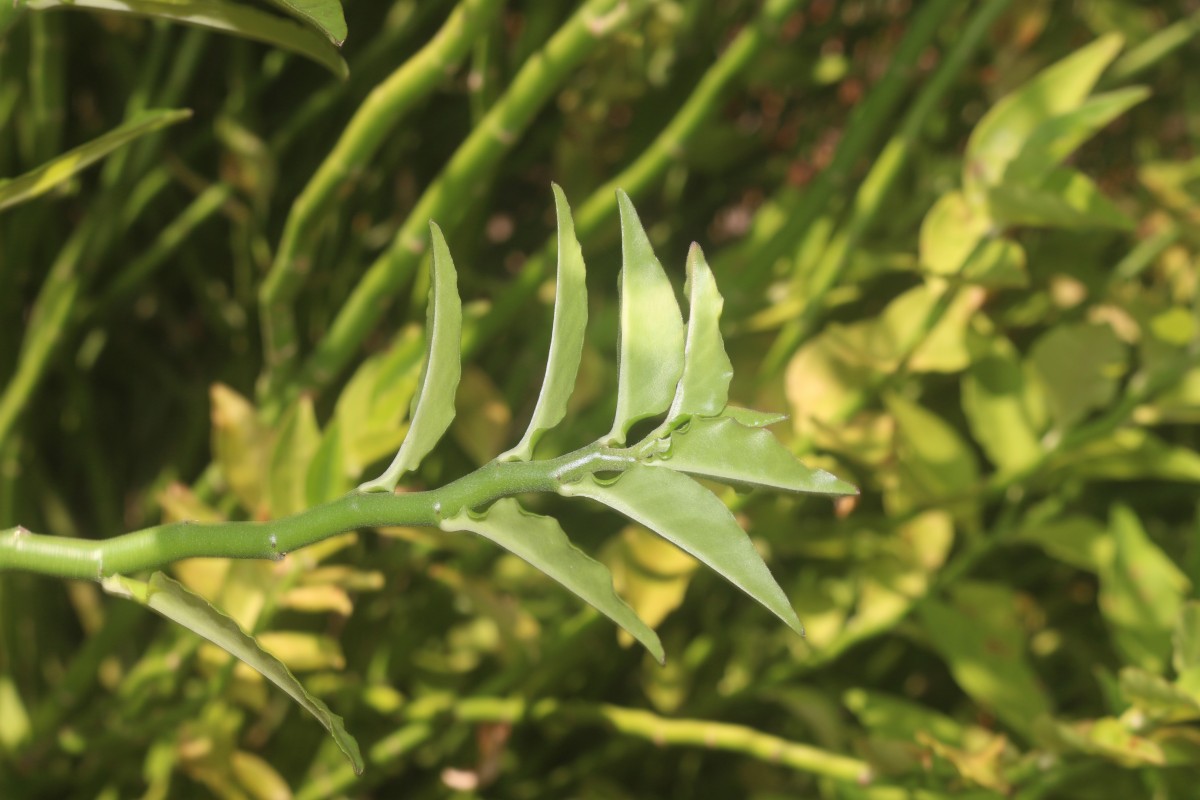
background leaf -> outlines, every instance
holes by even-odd
[[[304,21],[328,37],[334,45],[341,46],[347,37],[347,29],[339,0],[269,0],[273,5]]]

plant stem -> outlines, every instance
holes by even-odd
[[[478,196],[483,178],[496,166],[571,71],[614,31],[644,10],[645,2],[627,3],[616,0],[589,0],[526,62],[504,94],[462,144],[432,184],[426,189],[387,249],[367,271],[340,310],[327,333],[321,338],[297,381],[288,387],[292,393],[327,385],[348,362],[359,345],[392,302],[394,294],[411,277],[425,252],[428,220],[436,219],[449,230],[465,211],[465,199]],[[271,395],[271,400],[289,399]]]
[[[435,490],[402,494],[353,492],[341,498],[294,515],[264,522],[176,523],[152,527],[105,540],[94,540],[34,534],[19,526],[0,532],[0,570],[22,570],[59,577],[93,579],[154,569],[185,558],[200,557],[278,559],[289,552],[346,531],[369,527],[433,525],[463,509],[479,508],[499,498],[524,493],[557,491],[560,486],[598,471],[622,471],[638,461],[632,449],[616,449],[592,445],[551,460],[528,462],[491,462],[471,474]]]
[[[646,149],[620,173],[591,194],[575,215],[576,234],[581,238],[587,238],[616,217],[615,193],[619,188],[634,198],[686,155],[686,143],[716,111],[721,97],[734,80],[765,47],[773,43],[776,29],[801,4],[803,0],[776,0],[766,4],[758,19],[743,29],[705,74],[676,114]],[[490,341],[527,303],[555,261],[557,250],[557,236],[550,236],[544,247],[526,262],[516,280],[508,284],[489,310],[479,321],[464,330],[463,352],[470,355],[482,342]]]
[[[464,57],[477,37],[502,6],[499,0],[464,0],[449,16],[440,30],[423,48],[372,90],[353,116],[337,142],[291,207],[273,265],[261,286],[259,296],[269,387],[294,359],[298,348],[296,325],[292,305],[311,266],[312,253],[324,220],[335,206],[335,194],[368,163],[401,118],[433,90]]]

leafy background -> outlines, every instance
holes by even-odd
[[[0,189],[0,339],[0,523],[99,539],[167,519],[270,518],[340,494],[385,464],[401,440],[422,357],[425,286],[412,237],[436,217],[458,265],[467,355],[451,437],[405,483],[436,487],[513,446],[535,402],[552,321],[553,179],[571,200],[589,269],[589,336],[569,418],[544,443],[563,452],[606,433],[615,407],[618,233],[614,188],[630,191],[662,261],[681,286],[688,243],[702,242],[727,300],[723,321],[739,404],[790,414],[776,430],[799,455],[861,486],[856,502],[759,493],[722,495],[754,538],[808,629],[802,640],[690,558],[599,507],[547,497],[533,502],[614,571],[618,590],[661,635],[669,660],[662,668],[559,586],[484,540],[422,528],[339,537],[275,563],[197,561],[176,566],[177,579],[223,607],[340,714],[362,743],[369,769],[358,779],[321,728],[250,670],[93,585],[5,573],[0,582],[0,775],[4,796],[462,796],[1188,797],[1200,748],[1200,606],[1196,606],[1200,393],[1197,357],[1198,82],[1187,79],[1200,23],[1194,4],[887,1],[587,3],[588,26],[554,3],[348,3],[346,42],[259,6],[238,6],[224,33],[39,1],[0,12],[0,175],[18,177],[81,145],[66,163]],[[305,225],[287,226],[331,153],[349,167]],[[371,91],[403,71],[387,111]],[[337,145],[356,130],[372,145],[351,153]]]

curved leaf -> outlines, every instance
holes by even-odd
[[[788,415],[783,413],[759,411],[736,406],[726,405],[719,416],[729,418],[747,427],[758,428],[766,427],[788,419]]]
[[[749,537],[738,525],[731,512],[715,495],[687,476],[674,471],[634,464],[612,482],[602,482],[589,475],[575,482],[564,484],[559,490],[563,495],[588,497],[602,503],[651,529],[709,566],[777,616],[796,632],[803,635],[803,628],[783,591],[775,581]]]
[[[1011,184],[1005,183],[989,188],[985,194],[990,214],[998,223],[1011,226],[1056,227],[1071,229],[1099,228],[1132,229],[1134,222],[1104,195],[1090,178],[1079,171],[1064,167],[1050,170],[1031,183]]]
[[[670,405],[683,370],[684,352],[684,327],[681,313],[669,280],[655,255],[630,199],[624,192],[617,191],[621,219],[623,263],[620,280],[621,308],[620,313],[618,398],[613,428],[605,439],[605,443],[623,443],[630,427],[638,421],[666,411]]]
[[[269,0],[272,4],[306,23],[326,36],[334,45],[341,46],[346,39],[347,29],[340,0]]]
[[[857,489],[823,470],[807,468],[769,432],[761,428],[747,427],[730,418],[693,418],[689,424],[671,435],[664,452],[652,455],[647,464],[714,479],[723,482],[772,487],[789,491],[842,496],[859,494]]]
[[[416,468],[442,437],[455,416],[455,395],[461,373],[460,356],[462,317],[461,303],[457,290],[456,271],[442,232],[436,224],[431,222],[432,252],[432,273],[427,310],[426,340],[426,359],[413,401],[410,426],[406,437],[392,463],[380,477],[359,487],[359,491],[394,491],[401,475]]]
[[[326,727],[358,775],[363,772],[363,762],[357,742],[345,729],[342,718],[334,713],[319,699],[309,694],[285,665],[277,658],[264,650],[254,638],[246,634],[234,620],[185,587],[162,572],[155,572],[146,584],[120,575],[104,578],[101,583],[107,592],[130,599],[183,626],[228,652],[259,672],[282,689]]]
[[[66,152],[14,179],[0,182],[0,210],[35,198],[49,191],[105,156],[147,134],[191,117],[192,113],[189,109],[172,110],[150,110],[98,137]]]
[[[520,442],[500,456],[499,460],[529,460],[541,435],[564,419],[569,398],[575,383],[580,363],[587,322],[587,298],[585,266],[580,245],[576,236],[570,208],[563,192],[557,184],[552,184],[555,200],[558,231],[558,272],[552,334],[546,372],[540,394],[527,430]]]
[[[693,243],[688,254],[685,291],[688,296],[689,307],[683,371],[666,419],[671,422],[690,416],[716,416],[727,404],[729,387],[733,374],[733,367],[725,350],[719,324],[724,301],[718,290],[712,273],[698,244]]]
[[[525,511],[515,499],[505,498],[497,501],[481,515],[465,510],[454,516],[441,521],[440,528],[449,531],[469,531],[485,537],[521,558],[559,583],[598,610],[641,642],[660,664],[664,662],[663,648],[658,637],[615,592],[611,574],[608,569],[572,544],[556,520]]]
[[[319,34],[294,21],[266,13],[247,5],[221,0],[29,0],[28,7],[40,11],[58,9],[80,9],[170,21],[217,31],[250,39],[291,51],[317,62],[341,78],[348,76],[348,69],[336,47]]]

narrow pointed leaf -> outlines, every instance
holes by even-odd
[[[719,327],[719,323],[724,301],[718,290],[712,273],[698,244],[693,243],[688,253],[686,291],[689,307],[683,370],[667,418],[670,423],[692,416],[716,416],[727,404],[729,386],[734,370],[725,349]]]
[[[560,187],[556,183],[553,187],[556,207],[558,234],[558,267],[556,295],[551,342],[546,372],[540,394],[527,430],[520,442],[513,448],[500,456],[500,460],[529,460],[541,435],[559,423],[565,416],[569,397],[574,387],[580,363],[587,322],[587,298],[585,267],[580,245],[576,236],[570,208]]]
[[[614,482],[601,482],[590,476],[562,485],[560,492],[565,495],[587,497],[602,503],[651,529],[709,566],[777,616],[796,632],[803,635],[803,629],[785,594],[774,579],[747,534],[740,528],[729,509],[711,492],[687,476],[671,470],[635,465],[624,471]]]
[[[555,519],[526,512],[514,498],[497,500],[482,516],[466,510],[441,522],[440,527],[448,531],[469,531],[485,537],[521,558],[556,581],[601,612],[643,644],[660,664],[664,662],[664,652],[658,637],[615,592],[611,574],[607,568],[573,545]]]
[[[189,109],[167,110],[148,111],[108,132],[55,158],[12,180],[0,181],[0,210],[35,198],[51,190],[103,157],[147,134],[191,117],[192,113]]]
[[[410,427],[406,437],[392,463],[380,477],[359,487],[359,491],[393,491],[402,474],[416,468],[442,437],[453,420],[455,413],[454,400],[461,372],[460,358],[462,313],[454,265],[440,227],[430,222],[433,245],[432,273],[426,323],[426,359],[413,401]]]
[[[628,196],[623,192],[617,192],[621,219],[623,263],[620,280],[621,303],[619,345],[619,372],[617,406],[613,429],[605,440],[609,443],[623,443],[630,427],[638,421],[665,412],[670,405],[683,370],[684,348],[684,327],[681,313],[669,280],[653,251],[646,233]]]
[[[320,64],[342,79],[348,75],[348,68],[335,46],[322,35],[295,21],[262,11],[246,4],[224,0],[28,0],[27,7],[39,11],[58,9],[82,9],[114,14],[171,21],[250,39],[297,53]]]
[[[964,167],[964,183],[972,193],[980,185],[987,186],[997,183],[1008,165],[1019,153],[1035,129],[1048,119],[1066,113],[1079,106],[1091,91],[1103,71],[1121,49],[1124,40],[1118,35],[1110,34],[1075,52],[1038,73],[1035,77],[1001,100],[983,117],[972,133],[967,145]]]
[[[858,494],[857,489],[826,471],[806,467],[769,432],[761,428],[747,427],[730,418],[693,418],[688,425],[672,434],[667,442],[667,450],[648,459],[646,464],[714,479],[722,482],[763,486],[797,492],[843,496]]]
[[[340,0],[269,0],[272,4],[312,27],[324,35],[336,46],[341,46],[346,39],[347,29]]]
[[[1056,227],[1071,229],[1104,228],[1133,229],[1133,221],[1102,194],[1094,182],[1081,172],[1065,167],[1060,167],[1049,171],[1034,182],[1017,184],[1003,183],[987,190],[986,197],[990,214],[998,223],[1009,226]]]
[[[342,718],[334,713],[319,699],[309,694],[285,665],[277,658],[264,650],[254,638],[246,634],[234,620],[211,605],[205,600],[162,572],[157,572],[145,583],[121,576],[113,576],[103,579],[102,584],[107,592],[130,599],[183,626],[216,645],[253,668],[282,689],[326,728],[358,774],[363,772],[363,762],[357,742],[345,729]]]
[[[770,426],[788,419],[788,415],[782,413],[757,411],[736,406],[726,405],[719,416],[732,419],[745,426],[753,428],[761,428]]]

